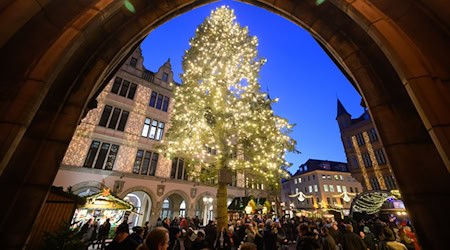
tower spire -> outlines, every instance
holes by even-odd
[[[341,100],[337,99],[337,117],[335,118],[341,117],[339,116],[346,115],[351,116],[347,111],[343,105],[340,101]]]

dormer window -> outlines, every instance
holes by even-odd
[[[330,170],[330,164],[326,163],[323,163],[322,165],[322,169]]]
[[[163,73],[162,80],[162,81],[167,82],[168,80],[168,74],[167,73]]]
[[[130,66],[135,67],[136,67],[137,63],[137,58],[131,57],[130,62]]]

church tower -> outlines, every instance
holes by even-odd
[[[342,130],[346,128],[351,125],[351,116],[346,110],[338,98],[337,103],[337,115],[336,119],[339,125],[340,130]]]

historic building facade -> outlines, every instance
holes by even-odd
[[[137,208],[137,213],[132,213],[130,220],[134,225],[142,225],[145,221],[156,222],[157,218],[187,216],[193,217],[197,216],[205,221],[214,218],[216,191],[215,181],[206,183],[189,178],[183,159],[168,160],[155,148],[163,139],[168,126],[173,105],[173,91],[177,84],[173,82],[173,74],[169,60],[155,72],[151,72],[143,66],[143,57],[139,47],[128,59],[99,95],[97,99],[97,108],[91,110],[78,126],[54,182],[54,186],[62,186],[66,189],[70,187],[73,192],[80,195],[88,195],[108,187],[114,194],[132,203]],[[234,174],[228,190],[229,202],[235,197],[250,195],[257,197],[264,195],[264,185],[257,185],[247,178],[244,187],[244,174]]]
[[[344,214],[348,213],[350,208],[352,199],[362,190],[362,186],[356,179],[351,176],[346,163],[323,160],[310,159],[302,164],[292,177],[282,183],[282,189],[281,198],[285,206],[285,210],[291,210],[315,212],[319,209],[326,209],[341,210]]]
[[[388,190],[397,189],[397,185],[391,169],[389,161],[384,151],[383,144],[379,139],[377,130],[376,130],[368,112],[366,109],[362,115],[354,120],[338,99],[337,106],[337,115],[336,119],[340,129],[341,137],[347,158],[349,169],[352,174],[358,181],[362,183],[365,190]]]

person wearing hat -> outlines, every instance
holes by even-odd
[[[106,250],[135,250],[139,245],[139,243],[138,243],[131,238],[129,233],[128,222],[127,224],[125,220],[121,225],[118,226],[116,230],[116,234],[113,240],[106,248]]]
[[[388,227],[386,227],[382,229],[380,236],[380,242],[379,249],[396,250],[407,250],[406,246],[405,245],[401,243],[396,241],[396,238],[393,231]]]

